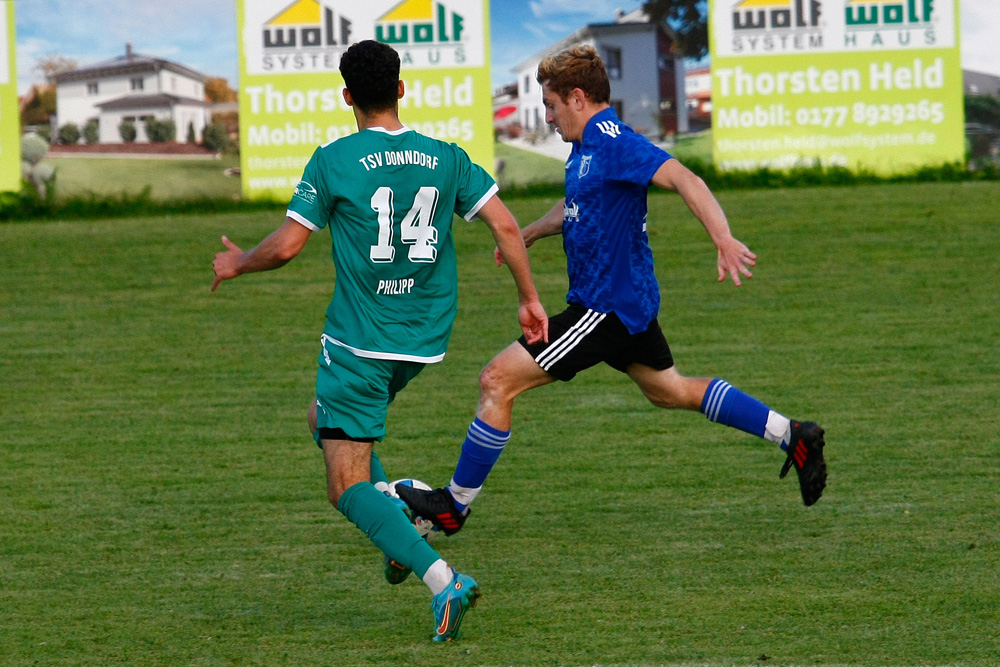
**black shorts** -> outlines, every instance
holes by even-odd
[[[572,303],[565,311],[549,319],[549,343],[540,342],[529,346],[523,335],[518,341],[532,356],[540,367],[558,380],[569,381],[579,372],[602,362],[624,373],[632,363],[639,363],[657,370],[664,370],[674,365],[671,352],[657,320],[653,320],[645,332],[632,335],[614,313],[600,313]]]

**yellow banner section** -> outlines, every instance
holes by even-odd
[[[0,191],[19,191],[21,186],[20,127],[17,98],[16,51],[14,4],[13,0],[3,0],[0,4]]]
[[[241,163],[243,194],[249,198],[289,199],[309,158],[316,147],[357,131],[354,115],[343,99],[343,82],[339,74],[275,76],[275,78],[253,77],[240,90],[241,142]],[[486,67],[473,70],[429,70],[402,72],[405,94],[400,103],[400,119],[407,127],[432,137],[460,144],[474,161],[492,171],[493,161],[493,138],[490,76]]]
[[[716,164],[723,169],[788,168],[816,163],[886,173],[900,173],[919,166],[961,161],[964,155],[964,123],[961,68],[957,49],[884,53],[840,54],[834,57],[804,56],[777,56],[765,58],[722,58],[713,63],[713,136]]]
[[[295,15],[294,21],[306,26],[280,27],[303,4],[277,0],[237,0],[241,63],[239,96],[242,191],[245,198],[290,199],[305,166],[316,147],[357,131],[353,111],[343,100],[343,80],[337,69],[340,53],[350,45],[343,35],[350,35],[352,42],[389,34],[387,26],[394,27],[396,37],[421,38],[420,43],[390,42],[400,53],[405,94],[400,103],[400,120],[409,128],[432,137],[461,145],[475,162],[493,171],[492,95],[489,66],[477,53],[488,52],[488,0],[482,0],[481,13],[474,13],[465,2],[376,0],[364,8],[351,6],[349,17],[330,5],[311,3],[322,9],[322,22],[313,27],[316,17]],[[456,59],[466,61],[464,66],[449,65]]]
[[[963,91],[957,21],[958,0],[905,0],[712,0],[712,105],[714,161],[723,170],[785,169],[816,164],[889,174],[962,161],[965,153]]]

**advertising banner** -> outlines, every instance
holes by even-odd
[[[712,110],[714,161],[722,169],[786,168],[818,164],[889,174],[909,171],[921,166],[963,161],[965,152],[963,95],[958,29],[958,0],[710,0],[710,47],[712,58]]]
[[[21,183],[20,126],[18,109],[15,55],[15,29],[14,2],[10,0],[0,0],[0,191],[19,191]]]
[[[398,50],[406,93],[400,104],[400,119],[406,126],[424,134],[461,145],[475,162],[491,170],[493,163],[492,99],[488,52],[488,0],[370,0],[364,3],[334,3],[327,0],[236,0],[240,50],[240,89],[239,93],[242,190],[246,198],[289,199],[314,148],[356,131],[355,116],[342,97],[344,84],[338,68],[341,54],[354,42],[374,38]]]

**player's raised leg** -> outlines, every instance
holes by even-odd
[[[767,405],[720,379],[694,378],[683,377],[674,366],[660,371],[641,364],[631,364],[627,372],[651,402],[659,407],[700,411],[711,421],[735,428],[776,444],[789,455],[779,477],[784,477],[793,464],[798,474],[803,501],[807,506],[815,503],[822,494],[826,481],[826,466],[823,454],[825,443],[823,429],[814,423],[793,421],[771,409]]]

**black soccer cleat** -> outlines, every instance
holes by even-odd
[[[401,499],[405,501],[415,515],[431,521],[437,528],[449,536],[459,531],[472,511],[467,509],[464,514],[459,511],[455,505],[451,494],[447,489],[441,488],[428,491],[411,487],[397,486],[395,491]]]
[[[791,439],[788,450],[788,456],[780,472],[780,478],[784,478],[794,464],[798,476],[803,501],[806,506],[812,506],[821,496],[826,485],[827,471],[823,450],[825,444],[824,431],[817,423],[791,421]]]

